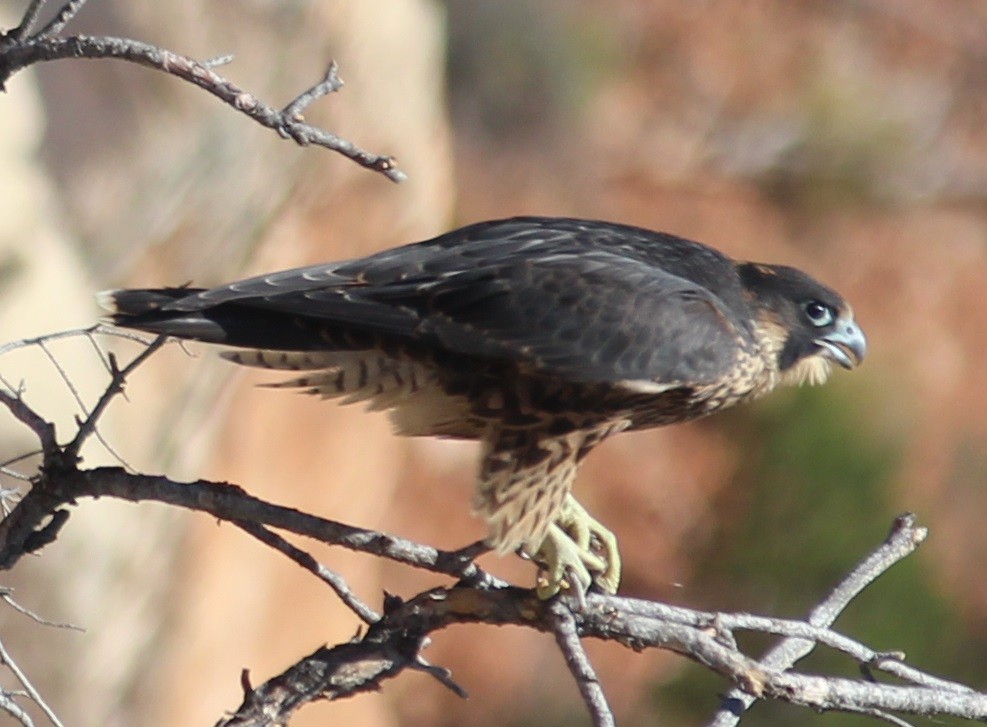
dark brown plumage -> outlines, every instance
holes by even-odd
[[[616,432],[686,421],[767,393],[780,383],[824,382],[832,363],[851,369],[865,356],[865,340],[847,303],[834,291],[791,267],[736,262],[710,247],[667,234],[606,222],[549,218],[519,218],[472,225],[429,240],[358,259],[279,272],[211,289],[175,288],[113,291],[105,296],[114,324],[227,346],[224,357],[241,364],[301,372],[280,385],[389,410],[399,433],[477,439],[484,444],[475,507],[490,526],[489,543],[502,552],[520,548],[545,567],[539,592],[545,597],[568,585],[585,590],[594,581],[608,592],[617,589],[620,565],[614,537],[582,509],[569,492],[579,462],[592,447]]]

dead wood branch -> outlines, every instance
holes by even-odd
[[[27,9],[20,25],[5,33],[0,33],[0,91],[4,90],[6,81],[17,72],[31,65],[61,59],[116,59],[149,67],[184,80],[210,93],[238,112],[302,146],[319,146],[341,154],[365,168],[379,173],[397,183],[406,178],[393,157],[367,152],[349,141],[318,127],[305,123],[302,113],[312,102],[343,87],[334,60],[320,81],[301,92],[281,110],[267,104],[214,71],[217,61],[199,61],[152,44],[127,38],[81,35],[58,37],[84,4],[86,0],[72,0],[63,4],[53,20],[36,32],[31,32],[45,4],[45,0],[33,0]]]
[[[202,480],[183,484],[162,476],[134,473],[119,467],[81,468],[77,451],[129,377],[163,342],[157,338],[122,366],[107,355],[109,382],[67,444],[59,445],[52,425],[30,407],[23,389],[0,392],[0,403],[37,436],[42,461],[29,489],[0,524],[0,568],[12,568],[24,554],[38,551],[51,541],[82,499],[116,498],[134,502],[152,501],[198,511],[233,524],[283,553],[331,587],[368,629],[364,635],[350,642],[316,650],[279,675],[254,688],[243,675],[245,699],[236,712],[219,722],[223,725],[281,725],[309,701],[340,698],[373,689],[407,669],[427,672],[460,695],[465,693],[446,670],[423,661],[422,652],[432,633],[459,624],[516,625],[554,634],[596,726],[614,724],[613,712],[580,641],[586,637],[614,641],[634,650],[657,648],[681,654],[722,676],[732,689],[714,722],[739,715],[755,699],[776,699],[820,710],[848,711],[903,725],[897,714],[948,715],[976,720],[987,719],[987,696],[963,685],[930,675],[904,663],[904,655],[879,652],[830,628],[836,617],[867,585],[917,548],[927,535],[910,514],[897,519],[886,541],[869,554],[802,622],[740,613],[706,612],[635,599],[589,594],[583,603],[569,596],[542,602],[530,590],[511,587],[481,570],[472,559],[485,550],[479,544],[451,553],[380,532],[350,526],[252,497],[236,485]],[[353,595],[341,574],[335,573],[271,529],[288,532],[456,578],[455,585],[429,590],[408,600],[386,597],[381,614]],[[794,672],[795,662],[818,645],[838,650],[872,673],[887,673],[897,684]],[[758,659],[739,650],[735,633],[753,631],[784,637],[779,646]],[[52,337],[42,337],[0,350],[43,344]],[[92,329],[74,333],[93,338]]]

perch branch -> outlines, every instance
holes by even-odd
[[[220,725],[272,725],[288,718],[302,703],[322,698],[335,699],[363,690],[380,688],[382,682],[408,667],[414,656],[410,651],[427,635],[454,624],[522,625],[544,632],[558,633],[557,602],[542,602],[529,591],[510,587],[473,587],[431,590],[403,603],[392,604],[361,641],[315,652],[261,686],[248,690],[239,709]],[[617,612],[611,598],[593,594],[588,599],[586,611],[571,614],[576,631],[581,636],[617,641],[635,649],[662,648],[681,654],[720,674],[747,693],[818,709],[872,714],[895,711],[916,714],[945,714],[972,719],[987,719],[987,695],[976,693],[959,694],[921,686],[881,684],[865,681],[794,673],[772,669],[725,644],[710,629]],[[606,712],[593,713],[596,721],[606,720]],[[355,674],[365,681],[351,681]]]
[[[316,651],[255,689],[244,674],[244,703],[223,725],[280,724],[302,705],[316,699],[336,699],[380,687],[381,683],[407,669],[428,672],[458,694],[465,694],[446,669],[426,663],[421,654],[432,633],[456,624],[520,625],[555,635],[595,725],[613,725],[613,714],[581,643],[586,638],[614,641],[633,649],[659,648],[681,654],[722,676],[732,687],[736,705],[767,697],[821,710],[836,710],[867,715],[894,724],[906,724],[896,713],[987,719],[987,695],[906,666],[901,655],[880,653],[829,629],[834,619],[861,590],[920,544],[927,534],[909,514],[898,518],[889,538],[869,556],[802,622],[746,614],[702,612],[634,599],[588,593],[583,600],[567,596],[544,602],[527,590],[509,587],[480,569],[472,559],[486,548],[478,543],[456,552],[444,552],[393,536],[338,523],[254,498],[235,485],[204,481],[177,483],[165,477],[129,473],[120,467],[78,468],[77,443],[93,428],[133,371],[162,343],[157,338],[122,368],[109,358],[110,383],[69,445],[58,447],[52,427],[26,404],[19,390],[0,391],[0,401],[42,441],[42,465],[32,487],[0,524],[0,568],[9,568],[25,553],[35,551],[56,537],[73,504],[83,498],[113,497],[135,502],[154,501],[204,512],[237,525],[292,558],[327,582],[369,627],[362,638]],[[432,589],[407,601],[386,597],[382,615],[353,597],[345,581],[268,528],[275,528],[458,578],[456,587]],[[818,644],[846,653],[867,669],[884,671],[908,683],[897,685],[792,672],[795,662]],[[758,631],[785,637],[781,645],[758,660],[739,651],[734,631]]]
[[[48,487],[42,482],[25,495],[9,517],[0,523],[0,569],[9,569],[24,553],[24,543],[55,509],[84,497],[112,497],[133,502],[154,501],[203,512],[230,522],[252,522],[310,537],[319,541],[378,556],[434,572],[452,576],[469,582],[495,584],[499,582],[459,553],[442,551],[395,536],[339,523],[290,508],[272,504],[251,496],[238,486],[201,480],[188,483],[174,482],[166,477],[130,473],[119,467],[102,467],[86,470],[59,470],[56,481]]]

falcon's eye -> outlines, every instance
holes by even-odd
[[[835,317],[832,307],[816,300],[812,300],[803,305],[803,309],[807,317],[812,324],[817,327],[823,327],[832,323]]]

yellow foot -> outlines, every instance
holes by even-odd
[[[594,584],[607,593],[615,593],[620,582],[621,562],[615,536],[589,514],[572,496],[568,495],[561,509],[534,558],[544,568],[538,579],[537,593],[540,598],[547,599],[564,589],[572,589],[579,598]]]
[[[590,571],[602,571],[606,565],[602,560],[588,550],[580,549],[576,542],[554,522],[550,527],[542,544],[534,558],[542,567],[537,584],[537,596],[542,599],[550,598],[562,590],[573,590],[578,597],[584,595],[593,583],[593,578]]]

